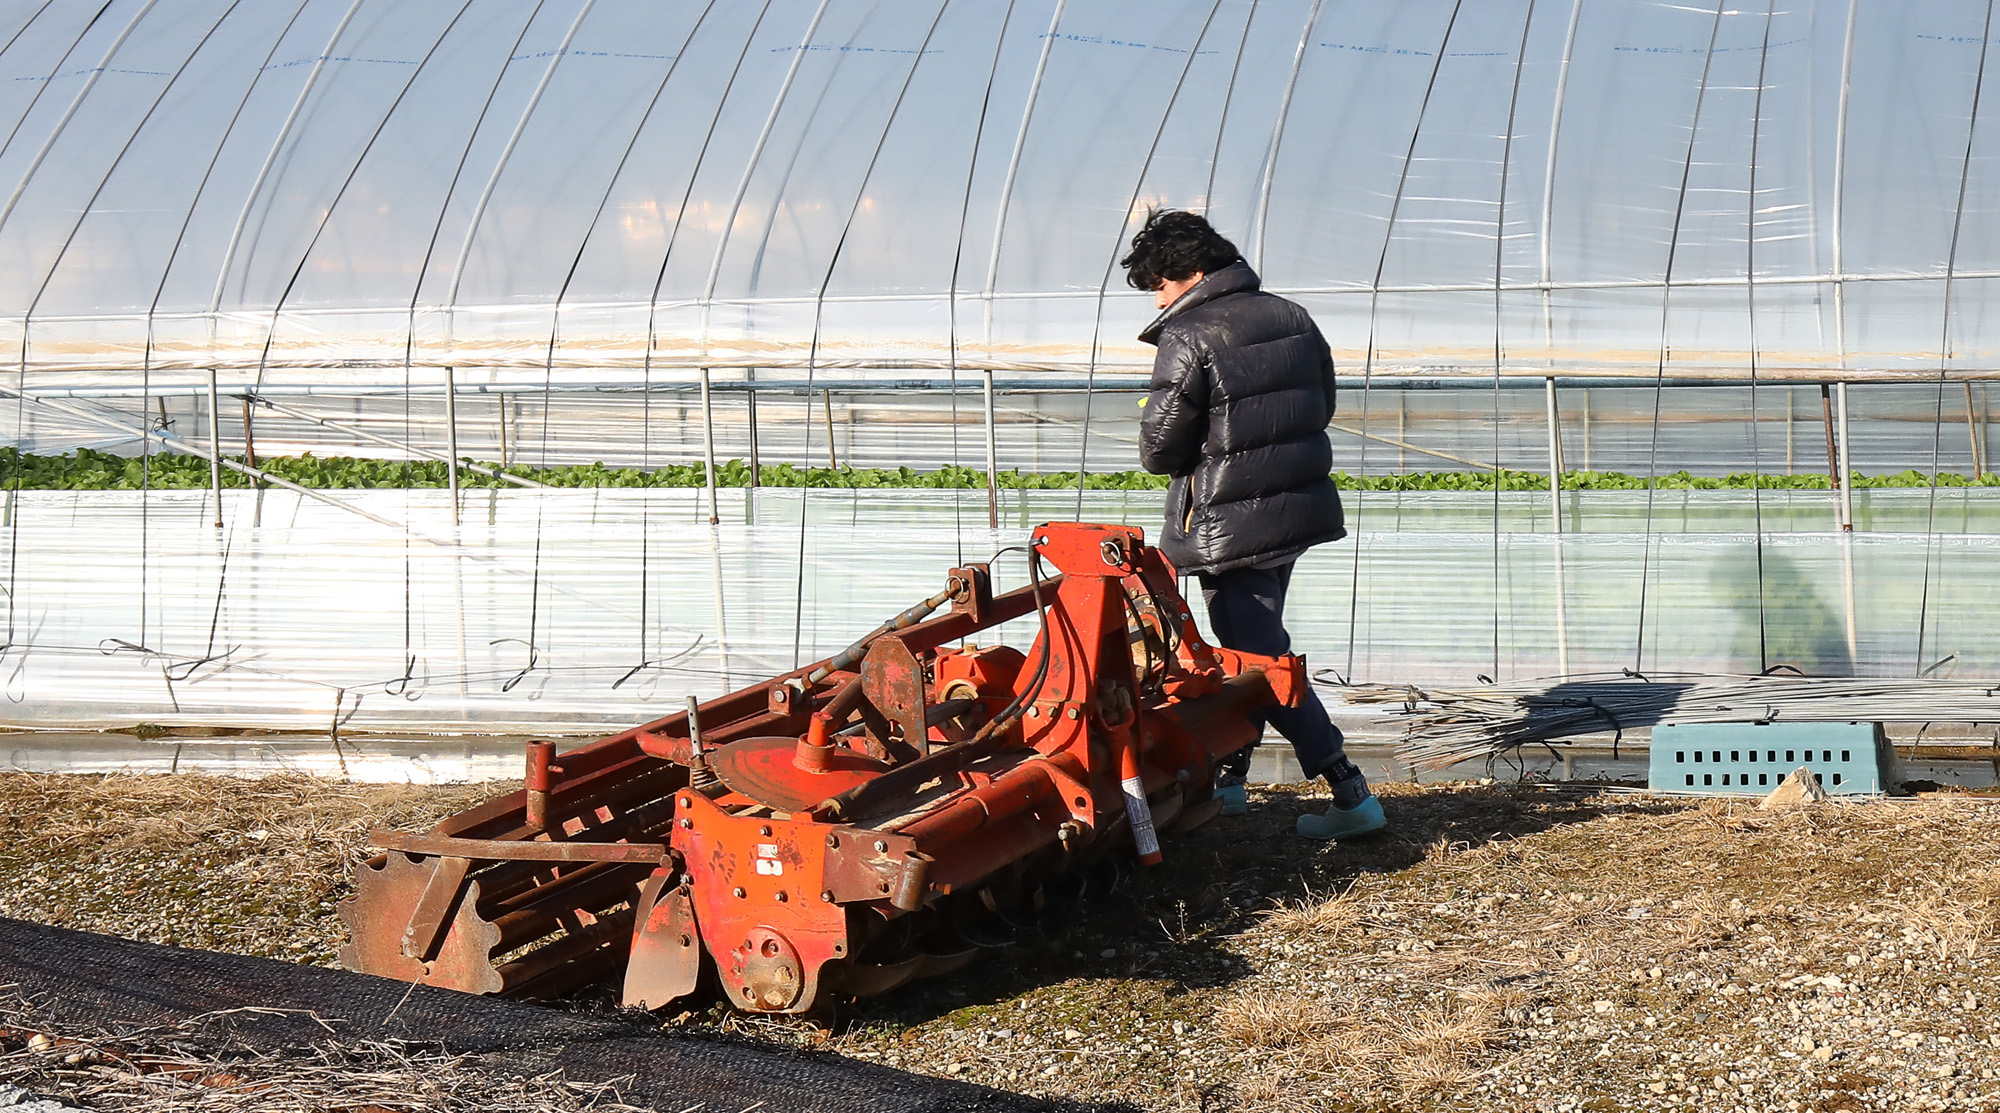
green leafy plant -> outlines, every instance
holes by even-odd
[[[203,489],[211,484],[209,461],[202,457],[161,453],[142,459],[86,449],[63,455],[24,454],[12,447],[0,447],[0,487],[45,490]],[[256,466],[274,476],[313,489],[424,489],[448,486],[447,466],[441,461],[304,456],[261,458]],[[870,489],[984,489],[987,477],[982,470],[950,464],[930,472],[908,468],[816,468],[774,463],[759,469],[761,485],[778,488]],[[649,487],[701,487],[707,482],[703,463],[670,464],[651,469],[609,466],[599,463],[539,468],[514,464],[506,473],[560,488]],[[1497,472],[1425,472],[1356,476],[1341,471],[1332,477],[1342,489],[1384,491],[1547,491],[1547,474],[1512,470]],[[1655,489],[1828,489],[1826,474],[1700,476],[1678,470],[1650,481]],[[1574,471],[1563,474],[1565,490],[1646,490],[1647,477],[1613,472]],[[1168,477],[1133,471],[1091,472],[1082,480],[1086,490],[1164,490]],[[1011,490],[1075,489],[1077,472],[1023,472],[1009,468],[996,474],[997,486]],[[1853,475],[1855,488],[1924,488],[1932,483],[1929,473],[1910,470],[1877,476]],[[738,458],[716,466],[718,487],[749,487],[750,467]],[[2000,487],[2000,476],[1941,473],[1936,480],[1940,487]],[[469,488],[511,486],[496,478],[461,469],[460,485]],[[227,488],[250,487],[252,479],[225,468],[222,481]]]

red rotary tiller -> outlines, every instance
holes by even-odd
[[[1204,644],[1165,558],[1129,527],[1054,522],[1033,531],[1034,583],[994,597],[985,564],[952,569],[947,588],[829,659],[565,753],[530,742],[524,788],[452,817],[425,834],[379,830],[342,913],[353,935],[340,958],[351,969],[472,992],[547,998],[622,972],[625,1003],[655,1009],[695,991],[708,970],[736,1008],[754,1012],[807,1012],[836,994],[866,995],[962,967],[975,953],[976,923],[1037,905],[1043,881],[1130,844],[1143,864],[1160,861],[1157,829],[1194,826],[1214,815],[1214,762],[1255,740],[1262,707],[1296,703],[1306,679],[1300,657],[1257,657]],[[1031,650],[956,643],[1001,623],[1038,615],[1041,629]]]

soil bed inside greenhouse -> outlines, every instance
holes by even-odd
[[[1253,793],[1252,814],[1169,840],[1166,863],[1076,914],[1066,935],[1023,939],[956,976],[843,1007],[833,1031],[802,1021],[735,1017],[704,1005],[643,1021],[673,1034],[815,1051],[1046,1097],[1121,1102],[1153,1110],[1490,1109],[1557,1111],[1646,1107],[1730,1110],[1986,1109],[2000,1103],[2000,949],[2000,812],[1980,796],[1942,795],[1761,813],[1748,801],[1661,799],[1615,789],[1454,783],[1383,788],[1391,833],[1341,847],[1308,843],[1289,834],[1293,817],[1326,801],[1298,785]],[[341,937],[333,909],[369,827],[422,826],[493,792],[492,786],[366,786],[294,776],[251,781],[195,776],[76,776],[0,774],[0,915],[138,939],[328,965]],[[51,1096],[80,1094],[67,1055],[22,1044],[0,1054],[0,1078]],[[519,1091],[509,1108],[567,1108],[588,1094]],[[268,1057],[229,1064],[227,1072],[253,1080],[297,1067]],[[558,1007],[586,1014],[610,1012],[615,994],[602,990]],[[92,1094],[93,1109],[148,1108],[108,1091]],[[371,1071],[424,1070],[383,1058]]]

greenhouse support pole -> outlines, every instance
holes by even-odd
[[[754,388],[755,376],[755,368],[745,368],[749,463],[750,467],[749,484],[751,488],[761,487],[761,464],[760,460],[756,392]]]
[[[827,438],[827,447],[830,470],[839,470],[839,465],[835,442],[835,430],[830,388],[823,388],[822,397]],[[810,408],[810,395],[807,399],[808,421]]]
[[[208,425],[212,487],[215,503],[213,526],[219,530],[223,527],[220,429],[219,414],[219,395],[217,371],[212,367],[208,372]]]
[[[1837,437],[1838,477],[1841,529],[1845,532],[1853,532],[1853,507],[1851,494],[1853,467],[1851,456],[1849,433],[1849,417],[1847,383],[1841,380],[1835,387]]]
[[[1567,593],[1564,542],[1559,535],[1563,534],[1562,477],[1563,468],[1558,401],[1555,377],[1545,378],[1545,397],[1549,450],[1550,484],[1553,530],[1557,537],[1554,542],[1553,561],[1555,601],[1554,618],[1559,675],[1567,676],[1570,670],[1567,638],[1566,597]],[[1498,458],[1495,462],[1495,485],[1503,481]]]
[[[1794,476],[1796,467],[1795,454],[1795,416],[1796,406],[1794,393],[1788,387],[1786,391],[1787,409],[1785,422],[1786,476]]]
[[[445,367],[445,398],[447,445],[447,475],[453,525],[457,527],[460,523],[459,447],[457,431],[455,368]]]
[[[1965,397],[1965,409],[1973,472],[1975,481],[1983,479],[1984,471],[1981,449],[1979,425],[1975,415],[1975,408],[1972,385],[1970,381],[1963,382]]]
[[[990,368],[983,372],[983,407],[984,411],[987,488],[989,499],[989,528],[998,529],[997,468],[997,452],[994,374]]]
[[[251,401],[247,395],[242,400],[242,422],[244,451],[244,462],[251,467],[257,467],[257,458],[255,452]]]
[[[1553,528],[1556,533],[1563,533],[1562,512],[1562,460],[1556,379],[1552,376],[1545,378],[1545,394],[1548,447],[1549,474]],[[1500,480],[1496,470],[1496,484]]]
[[[700,397],[703,432],[706,486],[710,511],[709,524],[714,525],[719,524],[714,427],[713,421],[710,368],[703,366],[699,370]]]
[[[1583,470],[1587,472],[1592,469],[1592,437],[1589,387],[1583,387],[1580,392],[1580,407],[1583,463]]]
[[[500,467],[505,468],[509,463],[508,434],[508,418],[509,396],[501,393],[498,397],[498,450]]]
[[[1406,392],[1399,389],[1396,393],[1398,404],[1396,413],[1397,419],[1397,439],[1407,444],[1407,425]],[[1399,444],[1397,466],[1398,474],[1405,474],[1408,469],[1406,448]]]

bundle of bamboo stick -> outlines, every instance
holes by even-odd
[[[1614,733],[1661,723],[1810,721],[2000,723],[2000,680],[1861,678],[1653,673],[1645,676],[1583,676],[1452,689],[1414,685],[1350,685],[1339,690],[1349,704],[1400,705],[1406,724],[1398,753],[1416,768],[1435,769],[1534,743],[1583,734]]]

